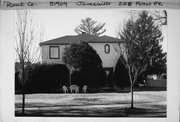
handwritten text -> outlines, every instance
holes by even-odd
[[[69,3],[65,2],[55,2],[51,1],[50,3],[49,1],[50,6],[60,6],[63,7],[61,6],[67,7],[67,4]]]
[[[10,7],[10,8],[14,7],[18,7],[31,6],[32,7],[38,5],[36,3],[32,2],[20,2],[14,3],[7,1],[3,1],[3,3],[7,6],[5,7]]]
[[[25,2],[23,0],[19,0],[18,2],[13,1],[13,2],[9,0],[2,0],[3,6],[3,8],[7,9],[26,8],[30,7],[31,8],[49,8],[47,7],[54,8],[66,8],[71,7],[69,8],[78,7],[90,7],[94,8],[94,7],[98,8],[109,7],[128,7],[164,7],[165,5],[165,3],[158,1],[143,1],[139,0],[135,1],[121,1],[121,0],[117,2],[113,2],[109,0],[102,0],[98,2],[99,1],[88,1],[82,0],[74,2],[69,2],[61,0],[52,0],[48,2],[34,2],[31,0],[29,0]]]
[[[101,1],[103,2],[90,2],[80,1],[75,3],[77,4],[75,5],[82,6],[106,6],[111,4],[111,2],[105,1],[107,2]]]

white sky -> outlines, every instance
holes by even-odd
[[[106,23],[105,28],[106,28],[106,32],[102,35],[106,35],[114,37],[116,36],[116,32],[117,28],[118,27],[122,28],[126,20],[130,17],[129,10],[115,9],[49,9],[45,10],[32,10],[33,15],[35,20],[39,22],[44,29],[45,35],[45,41],[51,39],[60,37],[68,35],[74,35],[76,34],[74,30],[81,22],[79,21],[82,19],[86,19],[84,18],[89,17],[101,23],[105,22]],[[164,51],[167,51],[167,27],[164,27],[163,32],[164,37],[163,48]]]
[[[68,35],[75,35],[74,29],[80,24],[80,20],[89,17],[101,23],[105,22],[106,24],[105,26],[106,30],[105,35],[114,36],[115,36],[115,29],[119,23],[125,21],[123,20],[127,18],[127,12],[129,11],[124,11],[116,9],[63,9],[64,10],[60,9],[56,10],[48,10],[40,11],[38,10],[32,11],[38,19],[44,26],[45,32],[48,39],[51,38],[63,36]]]

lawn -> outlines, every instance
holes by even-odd
[[[25,116],[63,116],[68,117],[66,116],[81,117],[166,117],[166,91],[136,91],[134,94],[134,104],[135,108],[133,109],[129,109],[130,105],[130,93],[94,93],[88,94],[90,93],[82,94],[28,94],[26,95],[25,104]],[[22,108],[21,109],[22,103],[22,95],[15,95],[15,115],[17,116],[21,116]]]

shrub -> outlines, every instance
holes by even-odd
[[[68,47],[66,47],[64,52],[63,59],[64,63],[74,69],[79,71],[75,71],[72,75],[71,79],[72,83],[70,84],[76,84],[80,86],[81,86],[87,83],[88,87],[99,87],[103,85],[106,81],[107,80],[105,72],[103,69],[102,65],[102,61],[100,57],[94,49],[86,42],[79,42],[81,43],[76,43],[72,44]]]
[[[27,86],[27,90],[30,92],[47,92],[51,91],[51,92],[56,89],[60,89],[60,86],[69,84],[68,83],[69,75],[69,71],[65,65],[57,64],[33,64],[26,67],[25,72],[25,79]]]
[[[71,84],[75,84],[79,86],[82,86],[86,84],[85,78],[83,74],[83,72],[79,71],[74,71],[71,75]]]
[[[85,69],[96,68],[94,69],[98,68],[102,68],[102,62],[100,57],[97,53],[96,50],[93,49],[92,46],[91,46],[86,42],[83,42],[79,43],[74,43],[70,45],[71,46],[65,48],[64,54],[63,56],[63,60],[66,65],[68,65],[74,69]]]
[[[90,69],[88,70],[84,70],[76,71],[73,73],[71,79],[72,77],[72,84],[76,84],[80,86],[81,88],[84,85],[88,85],[88,88],[98,88],[104,86],[107,82],[107,78],[104,70],[102,69]]]
[[[121,61],[120,59],[119,59],[116,65],[114,75],[114,81],[116,86],[123,88],[129,86],[130,86],[130,82],[128,74],[128,71]]]
[[[21,90],[22,88],[22,86],[20,82],[19,75],[19,71],[18,71],[16,72],[15,73],[15,90]]]

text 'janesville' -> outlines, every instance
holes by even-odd
[[[105,1],[107,2],[101,1],[103,2],[90,2],[80,1],[75,3],[77,4],[75,5],[82,6],[106,6],[111,4],[111,2]]]

